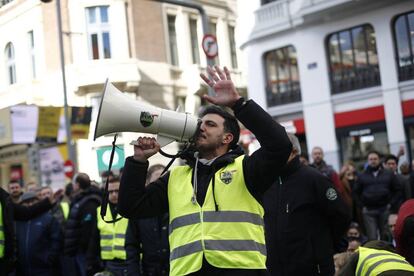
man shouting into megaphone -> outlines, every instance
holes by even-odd
[[[216,66],[206,68],[210,78],[201,73],[201,77],[215,92],[215,96],[203,96],[211,104],[202,112],[200,129],[195,141],[196,154],[187,160],[187,165],[175,167],[151,184],[145,186],[149,158],[158,152],[160,147],[154,138],[140,137],[134,147],[134,156],[126,158],[120,189],[118,206],[120,214],[128,218],[141,218],[157,216],[169,211],[170,275],[261,275],[265,273],[266,253],[263,218],[264,212],[260,202],[261,195],[274,183],[279,171],[286,163],[291,152],[291,144],[284,128],[276,122],[259,106],[251,100],[247,101],[239,95],[231,79],[229,71],[225,66],[223,70]],[[261,144],[261,148],[248,157],[237,144],[240,132],[237,119],[253,133]],[[231,115],[219,106],[231,108],[236,116]]]

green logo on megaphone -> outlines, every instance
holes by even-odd
[[[152,115],[148,112],[141,112],[140,119],[141,124],[145,127],[147,127],[151,125],[153,123],[154,119],[153,115]]]

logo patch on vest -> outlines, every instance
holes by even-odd
[[[232,182],[233,178],[233,173],[237,171],[235,170],[231,171],[224,171],[220,173],[220,177],[221,181],[225,184],[230,184]]]
[[[159,115],[153,115],[148,112],[141,112],[140,119],[140,123],[145,127],[151,126],[154,120],[154,117]]]
[[[327,199],[333,201],[333,200],[337,199],[338,196],[337,193],[334,188],[328,188],[326,192],[326,195]]]

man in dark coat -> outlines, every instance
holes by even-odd
[[[236,117],[256,136],[261,145],[261,149],[257,150],[250,156],[246,156],[237,144],[241,132],[235,117],[216,106],[208,107],[202,115],[200,133],[196,139],[197,153],[188,159],[188,165],[174,168],[159,179],[145,187],[145,182],[148,165],[148,158],[158,152],[160,146],[154,138],[140,137],[134,148],[134,156],[126,159],[121,183],[118,207],[121,214],[129,218],[141,218],[161,215],[170,210],[170,253],[176,258],[171,257],[170,271],[174,270],[174,264],[181,265],[179,274],[234,276],[261,275],[265,272],[265,263],[266,249],[264,243],[262,208],[259,203],[262,195],[271,185],[279,170],[286,162],[291,151],[291,144],[283,127],[275,122],[270,116],[253,101],[245,101],[239,94],[230,78],[230,73],[226,67],[223,72],[217,65],[215,69],[208,67],[211,80],[202,74],[203,80],[217,92],[215,96],[205,96],[206,100],[215,104],[232,108]],[[179,201],[191,210],[208,206],[209,210],[199,211],[202,215],[191,213],[195,220],[189,219],[185,215],[174,221],[171,212],[183,212],[184,208],[171,209],[168,204],[180,204],[177,199],[183,195],[187,197],[185,201]],[[182,223],[199,230],[193,232],[196,242],[187,243],[193,235],[179,237],[175,234],[187,228],[177,226]],[[184,171],[188,178],[184,181],[169,181],[176,178],[176,169]],[[176,242],[171,235],[186,239],[186,245],[172,249]],[[207,238],[200,235],[200,224],[212,227],[206,230],[213,234]],[[235,193],[245,200],[229,200],[225,199],[234,196],[227,188],[234,191],[239,188],[243,189]],[[253,213],[252,208],[245,212],[240,208],[240,204],[249,204],[262,214]],[[236,240],[231,237],[243,235],[250,237]],[[185,189],[185,194],[176,191],[180,188]],[[205,239],[205,246],[201,246],[201,239]],[[240,256],[230,260],[236,253]],[[170,189],[176,189],[172,196]],[[241,231],[228,231],[234,228]],[[247,217],[252,219],[246,224]],[[194,261],[188,261],[195,255]],[[233,166],[231,170],[227,168]],[[255,256],[250,258],[245,256]]]
[[[130,220],[128,223],[128,227],[125,240],[125,247],[127,255],[128,269],[128,275],[137,275],[141,272],[143,276],[158,276],[169,275],[169,243],[168,238],[169,234],[168,230],[169,218],[168,213],[156,217]],[[156,164],[149,167],[147,177],[147,184],[151,183],[158,179],[165,167],[160,164]]]
[[[373,240],[384,237],[386,230],[389,212],[396,213],[400,199],[400,184],[394,173],[381,167],[380,158],[380,154],[374,150],[368,153],[368,166],[364,172],[359,174],[353,190],[355,200],[358,207],[362,208],[362,212],[366,233],[369,240]],[[378,237],[377,232],[381,235]]]
[[[293,146],[288,162],[282,170],[275,184],[265,193],[263,203],[265,210],[265,224],[266,242],[268,253],[267,264],[269,272],[275,276],[305,275],[309,276],[316,275],[333,275],[335,270],[333,260],[334,246],[346,231],[351,219],[351,211],[338,194],[330,180],[315,169],[309,166],[305,166],[300,163],[299,156],[301,151],[298,139],[292,134],[288,134]]]
[[[16,235],[18,247],[18,263],[17,274],[26,276],[37,275],[47,276],[57,275],[60,269],[59,264],[59,257],[62,245],[62,232],[58,221],[54,218],[50,212],[47,211],[42,214],[28,221],[16,221]],[[21,204],[28,207],[33,206],[38,200],[35,192],[27,192],[21,196]]]
[[[90,177],[84,173],[78,173],[73,184],[73,188],[74,194],[70,206],[70,210],[64,233],[64,270],[67,275],[79,275],[83,276],[86,275],[86,255],[88,248],[91,235],[93,230],[96,225],[96,210],[101,201],[101,193],[99,189],[91,185]]]
[[[3,256],[0,256],[0,275],[7,275],[11,271],[13,271],[16,258],[16,246],[15,235],[14,220],[28,220],[37,216],[52,208],[56,201],[56,199],[62,196],[62,191],[58,191],[52,196],[30,207],[14,204],[6,191],[0,187],[0,200],[2,221],[0,223],[3,227],[4,241],[4,251]]]

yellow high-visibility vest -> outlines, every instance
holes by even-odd
[[[257,269],[266,269],[266,252],[263,215],[264,209],[250,193],[247,188],[245,182],[242,163],[244,156],[239,156],[234,162],[222,168],[215,174],[214,195],[218,208],[217,212],[215,208],[211,180],[208,188],[203,206],[193,201],[192,170],[189,166],[181,166],[173,168],[170,173],[168,187],[168,195],[170,219],[169,223],[170,261],[170,275],[185,275],[200,270],[203,260],[203,255],[210,264],[218,268]]]
[[[397,254],[384,250],[380,250],[363,247],[362,246],[358,248],[359,257],[355,276],[371,276],[378,275],[383,272],[391,270],[397,270],[410,271],[414,272],[414,267],[410,264],[401,256]]]
[[[104,260],[112,260],[116,258],[119,259],[126,260],[125,241],[125,236],[127,228],[128,223],[128,219],[123,218],[118,221],[114,223],[107,223],[102,219],[100,215],[101,207],[97,207],[97,224],[100,235],[101,259]],[[108,204],[105,220],[113,220],[109,205]]]
[[[60,207],[62,210],[63,215],[65,220],[69,219],[68,218],[69,212],[69,206],[68,202],[62,202],[64,201],[60,202]]]
[[[2,258],[4,257],[5,245],[4,225],[3,220],[3,214],[2,205],[0,201],[0,258]]]

